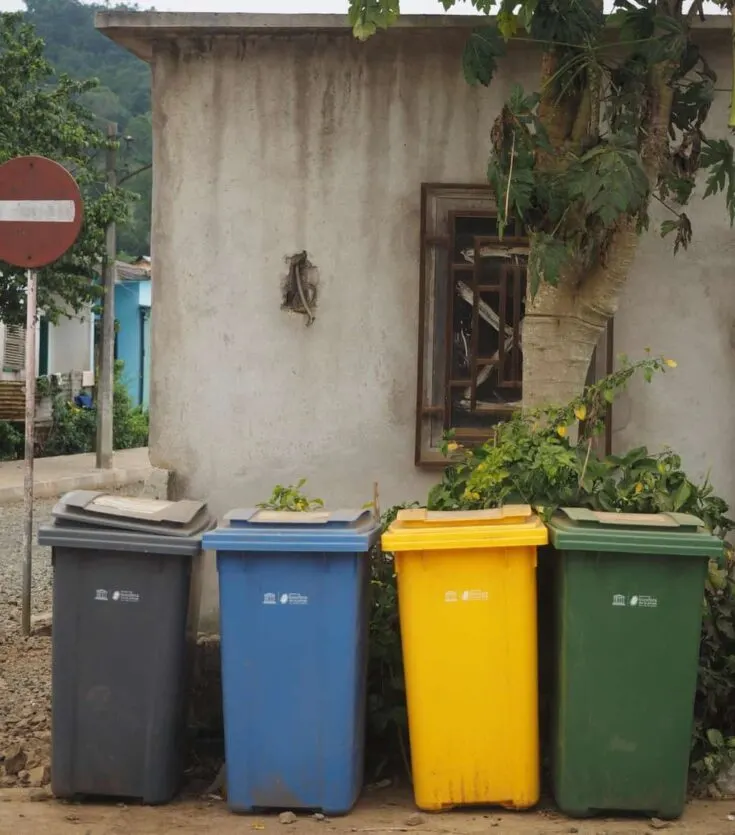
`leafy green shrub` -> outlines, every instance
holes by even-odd
[[[128,390],[123,381],[124,362],[118,360],[115,364],[115,372],[113,394],[113,447],[117,450],[143,447],[148,444],[149,428],[149,419],[148,412],[141,407],[133,406]]]
[[[410,775],[407,711],[400,632],[396,578],[393,555],[386,553],[377,545],[371,554],[371,585],[367,687],[367,729],[366,733],[367,769],[371,779],[380,779],[388,770],[392,773],[403,770]],[[395,519],[400,509],[418,506],[414,503],[395,506],[381,516],[381,531],[385,531]]]
[[[723,770],[735,762],[735,630],[733,626],[735,614],[735,564],[731,559],[725,569],[719,569],[711,565],[705,592],[705,612],[703,622],[691,762],[692,788],[697,792],[705,791]]]
[[[41,453],[44,457],[76,454],[90,452],[95,449],[96,427],[96,411],[92,409],[84,409],[58,396],[53,405],[52,426]]]
[[[589,387],[581,396],[565,406],[554,406],[515,414],[512,418],[497,425],[492,439],[473,449],[461,448],[450,436],[444,441],[443,450],[450,460],[440,483],[430,491],[428,506],[432,509],[448,510],[489,508],[511,503],[532,504],[545,519],[561,506],[595,506],[597,489],[612,487],[608,510],[621,509],[624,469],[613,457],[599,463],[592,451],[593,438],[603,430],[607,408],[635,374],[641,372],[649,382],[655,372],[663,372],[676,365],[672,360],[649,358],[633,364],[623,358],[620,370]],[[578,430],[576,443],[571,440],[574,428]]]
[[[279,511],[306,512],[323,508],[324,502],[319,498],[311,499],[303,493],[302,489],[306,483],[306,479],[301,479],[294,485],[285,486],[276,485],[268,501],[256,505],[261,509]]]
[[[0,419],[0,461],[16,460],[24,455],[24,435],[11,423]]]
[[[42,456],[68,455],[89,452],[95,450],[97,423],[97,411],[95,407],[89,409],[80,407],[62,397],[57,397],[53,406],[53,421],[51,430],[42,450]],[[148,412],[139,407],[134,407],[127,389],[122,380],[123,362],[117,362],[115,366],[115,376],[113,394],[113,446],[115,450],[143,447],[148,444],[149,424]]]

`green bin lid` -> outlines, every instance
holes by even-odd
[[[661,513],[651,514],[595,511],[587,508],[562,508],[548,523],[550,543],[558,550],[668,555],[673,557],[682,556],[721,557],[724,551],[724,543],[718,538],[704,530],[704,523],[695,516],[679,513]]]

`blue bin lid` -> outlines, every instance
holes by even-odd
[[[363,553],[369,551],[378,539],[380,532],[380,524],[370,510],[343,510],[331,511],[323,510],[303,512],[273,511],[254,508],[232,510],[225,515],[222,526],[204,535],[202,543],[204,549],[217,551],[258,552],[324,552]]]

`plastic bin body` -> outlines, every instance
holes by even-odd
[[[520,809],[533,806],[539,799],[539,768],[536,605],[536,550],[547,541],[547,531],[527,506],[466,513],[431,513],[405,510],[383,538],[384,551],[395,552],[415,799],[421,810],[434,811],[461,805],[500,805]]]
[[[377,539],[379,529],[369,513],[293,514],[300,518],[328,518],[326,522],[302,523],[287,521],[292,516],[245,511],[229,514],[230,526],[205,536],[205,546],[218,552],[223,694],[227,772],[227,802],[233,811],[318,809],[331,816],[349,812],[359,796],[363,776],[369,576],[368,552]]]
[[[162,537],[118,531],[47,527],[40,530],[39,543],[51,545],[54,568],[52,658],[52,791],[57,797],[70,798],[79,795],[115,796],[139,799],[148,804],[167,803],[179,789],[183,770],[183,743],[188,665],[187,621],[193,560],[200,552],[200,539]]]
[[[698,664],[703,594],[708,558],[722,556],[721,541],[697,530],[698,520],[679,514],[663,515],[662,527],[656,527],[656,517],[640,516],[636,528],[634,516],[611,518],[601,513],[596,521],[589,521],[590,511],[568,511],[580,521],[556,516],[550,525],[550,537],[558,552],[555,617],[556,661],[552,723],[552,778],[556,802],[566,814],[581,817],[612,812],[636,812],[665,819],[679,818],[685,804]]]

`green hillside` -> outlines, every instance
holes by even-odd
[[[133,9],[123,4],[82,3],[77,0],[25,0],[28,19],[45,42],[47,58],[59,73],[66,73],[77,79],[97,78],[101,86],[85,95],[85,103],[101,120],[117,122],[123,138],[119,158],[118,174],[121,179],[150,164],[152,150],[150,100],[150,67],[94,30],[94,17],[97,10]],[[134,256],[150,253],[150,231],[152,175],[149,169],[126,180],[125,187],[141,196],[133,207],[131,221],[118,231],[118,246],[121,252]]]

